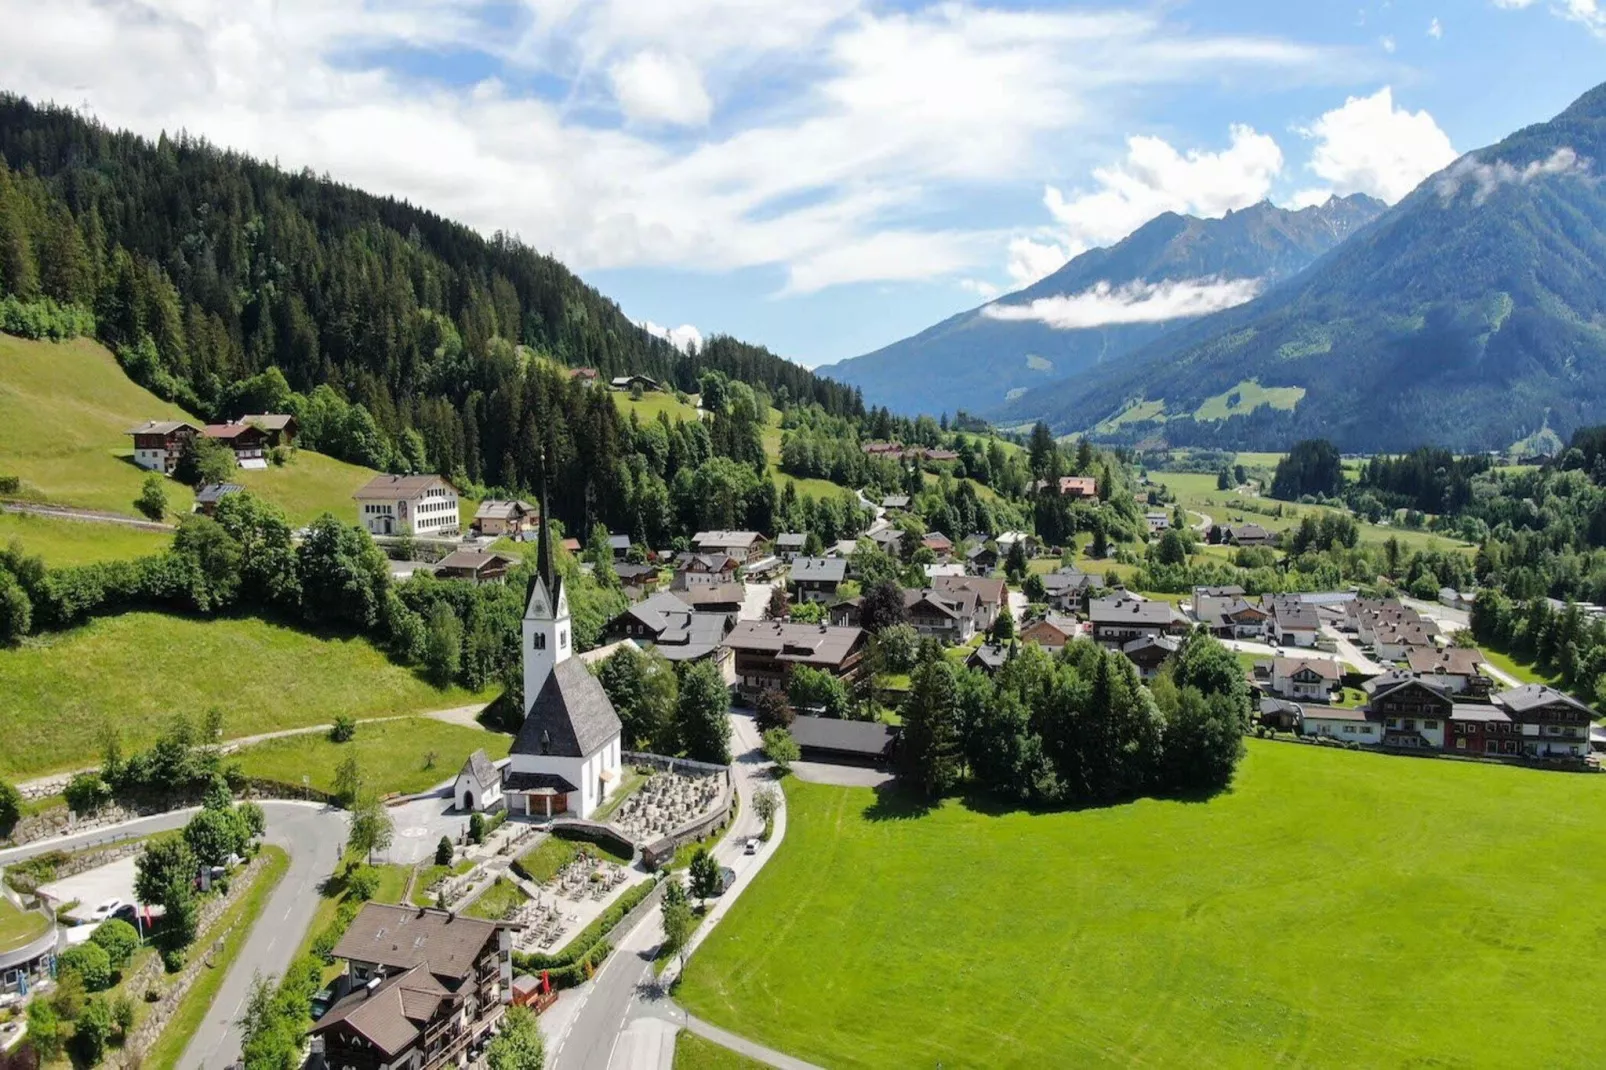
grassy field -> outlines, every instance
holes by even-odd
[[[1546,672],[1532,662],[1520,659],[1506,652],[1483,645],[1479,648],[1490,665],[1525,684],[1533,683],[1560,686],[1560,680],[1553,674]]]
[[[519,887],[507,879],[498,877],[490,887],[462,912],[466,915],[489,920],[501,920],[529,899]]]
[[[1580,1066],[1598,1062],[1598,1042],[1589,1029],[1557,1028],[1559,1007],[1606,982],[1606,929],[1589,919],[1606,890],[1606,859],[1598,845],[1606,778],[1338,751],[1253,740],[1233,791],[1203,804],[1151,801],[1069,814],[987,813],[952,802],[924,815],[873,792],[788,782],[789,832],[777,855],[694,957],[677,996],[690,1012],[792,1054],[831,1067],[1252,1066]]]
[[[41,936],[50,926],[50,919],[37,911],[23,911],[0,895],[0,952],[10,951],[24,946]]]
[[[667,414],[671,422],[682,421],[695,422],[700,419],[696,406],[677,400],[674,394],[660,391],[647,393],[639,400],[633,400],[629,392],[609,391],[621,414],[627,416],[634,411],[642,424],[656,420],[660,413]]]
[[[1308,514],[1319,518],[1325,513],[1338,511],[1325,506],[1300,505],[1263,497],[1216,489],[1217,477],[1213,474],[1165,471],[1150,473],[1150,481],[1168,486],[1185,510],[1210,516],[1215,523],[1242,522],[1256,523],[1272,531],[1284,531],[1297,527],[1303,517]],[[1356,518],[1362,542],[1380,544],[1395,537],[1406,551],[1425,550],[1470,550],[1470,545],[1457,539],[1431,532],[1371,524]],[[1283,514],[1280,518],[1253,510],[1264,509],[1275,510],[1281,504]]]
[[[6,746],[0,752],[0,776],[31,775],[80,766],[96,754],[103,724],[120,725],[125,749],[147,745],[163,728],[170,714],[182,711],[197,719],[213,705],[224,710],[226,733],[231,737],[331,722],[338,713],[370,718],[466,705],[480,697],[457,689],[437,689],[409,669],[396,665],[364,638],[320,637],[298,629],[254,619],[196,619],[149,612],[98,619],[71,631],[29,639],[17,648],[0,649],[0,696],[4,696]]]
[[[48,567],[60,567],[149,556],[167,548],[172,540],[172,535],[115,524],[105,524],[66,520],[21,513],[0,511],[0,546],[17,541],[28,554],[41,556]]]
[[[1263,406],[1283,411],[1292,411],[1306,394],[1305,389],[1300,387],[1263,387],[1257,380],[1249,379],[1216,396],[1206,399],[1193,414],[1195,419],[1201,421],[1219,421],[1238,415],[1248,414]]]
[[[181,1001],[176,1012],[143,1058],[144,1064],[159,1067],[176,1065],[192,1037],[211,1009],[219,988],[238,956],[273,891],[288,869],[289,857],[280,847],[263,846],[263,866],[249,890],[206,931],[200,935],[189,953],[193,955],[209,954],[210,968],[203,971]],[[221,946],[212,947],[221,938]]]
[[[350,743],[333,743],[324,732],[267,741],[244,748],[233,755],[247,775],[300,785],[303,774],[309,776],[312,787],[325,791],[333,791],[334,771],[347,754],[356,754],[368,788],[377,792],[409,794],[422,791],[455,776],[469,755],[482,748],[493,761],[506,757],[512,740],[505,734],[475,729],[425,718],[410,718],[362,724]]]
[[[1162,418],[1165,413],[1165,404],[1164,400],[1152,401],[1139,400],[1128,405],[1120,411],[1098,424],[1094,431],[1105,432],[1113,432],[1125,424],[1150,421]]]
[[[435,906],[435,896],[430,890],[432,885],[451,876],[461,876],[473,868],[473,861],[466,858],[458,861],[451,866],[431,865],[421,868],[414,879],[411,900],[413,904],[420,906]]]
[[[754,1061],[682,1029],[675,1039],[673,1070],[763,1070],[766,1064]]]
[[[147,473],[132,463],[132,442],[125,431],[147,419],[201,420],[130,381],[109,351],[87,338],[60,344],[30,341],[0,334],[0,474],[21,476],[26,495],[68,505],[130,514]],[[376,473],[308,451],[297,451],[290,465],[261,471],[237,471],[235,480],[282,506],[293,523],[305,524],[326,510],[347,521],[356,517],[352,493]],[[170,480],[167,486],[170,513],[178,517],[188,513],[194,503],[190,488]],[[474,506],[464,503],[470,517]]]

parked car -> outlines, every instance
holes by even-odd
[[[95,908],[91,916],[93,922],[101,922],[115,916],[119,909],[125,906],[120,898],[113,898],[105,901]]]
[[[755,855],[758,853],[760,842],[758,838],[754,837],[750,837],[745,841],[744,853],[747,855]]]

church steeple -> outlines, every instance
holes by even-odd
[[[543,453],[539,475],[540,509],[536,569],[527,589],[527,608],[523,623],[524,704],[527,712],[558,664],[568,659],[572,651],[572,633],[568,604],[561,576],[555,571],[552,556],[545,461]]]

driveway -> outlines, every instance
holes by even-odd
[[[739,619],[745,621],[758,621],[763,620],[771,596],[772,582],[746,582],[744,600]]]
[[[895,777],[890,773],[879,769],[857,766],[798,761],[792,764],[792,773],[801,781],[818,784],[847,787],[860,787],[875,788],[891,782]]]
[[[1352,640],[1330,625],[1323,625],[1322,634],[1335,643],[1339,658],[1348,663],[1363,674],[1378,675],[1390,671],[1390,667],[1385,666],[1366,656]]]

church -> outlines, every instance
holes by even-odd
[[[543,486],[536,572],[528,587],[527,606],[522,625],[522,645],[525,716],[501,775],[500,793],[511,815],[590,817],[622,778],[621,722],[605,690],[583,662],[574,657],[571,621],[566,590],[552,563],[546,497]]]

